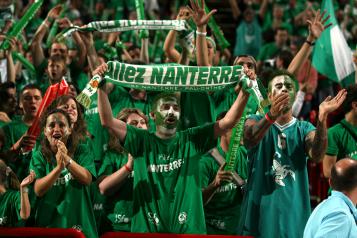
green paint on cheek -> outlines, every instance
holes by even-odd
[[[155,122],[155,124],[160,126],[164,125],[164,118],[160,112],[156,111],[155,114],[155,119],[156,117]]]

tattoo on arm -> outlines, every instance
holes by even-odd
[[[247,120],[245,125],[244,136],[244,144],[247,148],[251,148],[258,144],[270,127],[272,125],[264,118],[261,119],[261,120],[257,122],[253,120]]]
[[[315,162],[320,162],[323,158],[325,154],[325,152],[327,148],[327,132],[326,121],[322,122],[318,121],[316,129],[316,131],[312,132],[310,132],[307,136],[305,141],[306,145],[306,148],[311,159]]]

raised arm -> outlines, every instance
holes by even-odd
[[[100,65],[100,64],[98,60],[98,56],[96,50],[94,46],[93,34],[90,32],[81,32],[79,34],[86,49],[87,58],[91,73],[92,72]]]
[[[83,69],[86,61],[86,47],[78,31],[76,31],[72,33],[72,35],[73,39],[78,47],[78,61],[76,62],[78,67]],[[62,19],[60,19],[57,21],[61,29],[68,28],[72,25],[73,25],[71,21],[67,18],[66,17]]]
[[[126,180],[131,173],[133,169],[133,159],[131,155],[129,153],[128,158],[128,162],[118,170],[112,174],[106,177],[100,182],[99,187],[100,193],[107,196],[112,194],[119,190],[122,185]]]
[[[29,175],[25,178],[23,180],[20,185],[20,194],[21,198],[20,200],[21,204],[20,209],[20,215],[21,219],[26,220],[30,216],[31,208],[28,195],[28,188],[27,186],[32,183],[35,179],[35,174],[32,170]]]
[[[310,56],[312,47],[315,42],[320,36],[323,31],[329,27],[333,23],[327,24],[329,25],[324,26],[329,18],[330,17],[329,15],[323,19],[325,15],[325,11],[321,14],[320,15],[320,10],[318,10],[313,20],[308,20],[307,22],[308,24],[309,34],[307,38],[302,46],[291,62],[287,70],[289,72],[295,75],[296,75],[305,61]]]
[[[198,1],[192,0],[190,0],[192,9],[188,7],[190,13],[197,27],[196,36],[196,51],[197,65],[200,66],[209,66],[211,65],[209,61],[208,54],[207,41],[206,43],[207,25],[209,18],[218,10],[214,9],[206,15],[204,8],[205,4],[204,0],[201,0],[201,6],[199,6]]]
[[[226,114],[225,117],[215,123],[214,130],[215,139],[227,132],[227,130],[231,130],[239,121],[240,120],[245,108],[249,98],[249,93],[244,90],[246,89],[241,88],[238,93],[238,95],[235,101],[231,107]],[[253,71],[249,70],[244,70],[245,74],[252,80],[256,79],[255,78],[255,74]]]
[[[337,161],[337,157],[336,155],[334,156],[325,154],[323,160],[323,174],[325,178],[330,178],[331,174],[331,170],[333,166],[336,162]]]
[[[113,117],[112,109],[105,89],[106,83],[105,85],[98,89],[98,111],[99,113],[102,126],[106,127],[112,130],[117,137],[118,137],[121,142],[124,142],[126,135],[127,130],[126,127],[126,123]],[[97,75],[103,76],[108,67],[105,63],[101,65],[98,68],[93,71],[93,75],[99,74]]]
[[[166,56],[170,59],[169,60],[176,63],[180,61],[180,57],[181,57],[180,53],[175,49],[176,37],[178,33],[174,30],[170,30],[167,36],[166,37],[163,48],[164,51]],[[189,13],[189,12],[185,7],[181,7],[178,14],[176,18],[176,20],[188,20],[191,16]]]
[[[306,137],[305,142],[306,152],[311,159],[315,162],[320,162],[323,158],[325,154],[327,147],[327,127],[326,123],[328,114],[336,110],[342,104],[346,97],[347,93],[345,89],[339,91],[337,95],[333,98],[330,96],[325,99],[319,106],[319,113],[317,125],[316,130],[309,133]]]
[[[43,22],[37,30],[33,38],[33,40],[31,46],[31,50],[34,66],[37,67],[44,61],[45,57],[44,58],[44,53],[42,47],[43,38],[45,37],[46,33],[50,27],[54,20],[58,18],[62,8],[61,5],[57,5],[49,11],[47,16]]]

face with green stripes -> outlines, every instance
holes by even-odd
[[[289,105],[286,109],[285,111],[287,111],[292,108],[293,102],[294,104],[296,94],[294,81],[287,75],[281,75],[274,77],[270,84],[269,90],[270,96],[274,97],[282,93],[287,93],[289,96]]]

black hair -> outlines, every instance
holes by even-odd
[[[352,104],[353,102],[357,102],[357,85],[355,84],[353,85],[349,85],[351,86],[347,87],[347,95],[345,100],[342,105],[342,106],[344,113],[346,113],[350,112],[352,108]]]

